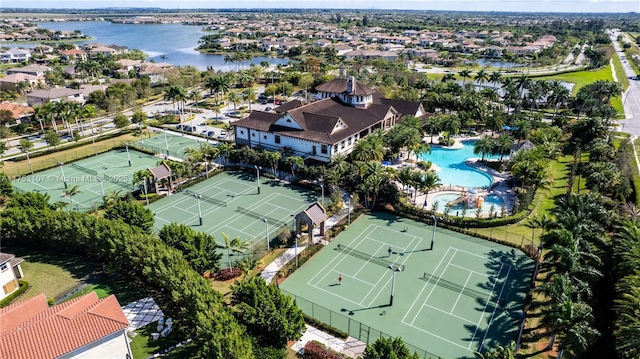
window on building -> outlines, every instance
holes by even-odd
[[[337,152],[338,150],[338,145],[334,145],[334,152]]]
[[[352,142],[352,138],[350,137],[349,136],[347,145],[350,146],[351,146]]]
[[[321,146],[321,153],[323,154],[327,154],[328,152],[328,146],[324,144],[322,145]]]
[[[275,135],[275,142],[276,144],[280,144],[281,143],[281,139],[280,135]]]
[[[253,133],[252,132],[251,137],[255,137],[255,133]]]
[[[241,129],[240,134],[244,134],[244,131],[242,130]]]
[[[343,149],[345,148],[345,141],[342,141],[340,144],[340,148]]]
[[[0,267],[0,270],[3,272],[7,270],[8,269],[8,265],[5,263],[6,264],[2,264]]]

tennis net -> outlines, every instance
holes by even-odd
[[[489,293],[472,289],[452,282],[436,276],[425,272],[421,279],[437,286],[445,288],[453,291],[458,292],[471,297],[483,299],[493,300],[494,293],[493,291]],[[493,283],[490,284],[493,285]]]
[[[274,224],[281,227],[288,225],[288,223],[284,221],[263,215],[245,208],[238,206],[237,208],[237,212],[248,216],[257,219],[268,219],[270,224]]]
[[[213,198],[198,194],[199,198],[204,201],[208,202],[221,207],[226,207],[227,203],[224,201],[218,200]],[[188,195],[195,195],[197,194],[188,190],[185,190],[185,194]]]
[[[356,257],[387,268],[387,267],[391,266],[395,268],[397,265],[401,271],[405,271],[405,266],[401,264],[399,265],[392,261],[386,260],[357,250],[343,245],[339,245],[333,249],[340,252]]]
[[[97,175],[98,175],[98,172],[94,170],[92,170],[86,167],[82,166],[79,165],[75,163],[71,163],[70,166],[88,174]]]

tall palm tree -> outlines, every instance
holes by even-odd
[[[255,89],[252,88],[248,88],[244,90],[243,89],[242,94],[243,98],[249,102],[249,111],[253,110],[252,109],[252,103],[256,101],[257,99],[257,93]]]
[[[494,145],[493,140],[490,136],[486,135],[482,135],[474,144],[473,153],[477,155],[481,155],[481,162],[483,162],[485,155],[490,154]]]
[[[494,71],[489,75],[488,82],[489,82],[495,85],[501,82],[501,80],[502,76],[500,72],[496,71]]]
[[[482,84],[486,81],[488,80],[489,76],[484,69],[481,69],[481,70],[477,72],[474,78],[477,83],[478,81],[479,86],[482,87]]]
[[[227,98],[228,101],[233,104],[234,108],[234,110],[237,110],[237,105],[241,103],[242,101],[242,97],[236,92],[232,91],[228,93]]]
[[[223,231],[222,234],[225,243],[225,245],[220,247],[223,248],[227,250],[228,258],[228,265],[230,270],[232,268],[231,255],[231,251],[235,251],[235,250],[238,246],[238,244],[240,240],[239,236],[237,236],[231,240],[229,238]]]
[[[433,139],[434,135],[438,135],[442,129],[442,116],[438,115],[436,115],[428,118],[423,127],[423,130],[430,135],[431,138],[430,143],[434,144],[433,143]]]
[[[29,156],[29,154],[30,150],[34,147],[34,143],[31,141],[27,139],[24,138],[19,141],[19,145],[18,146],[21,152],[25,153],[27,158],[30,170],[30,173],[33,174],[33,171]]]
[[[145,195],[147,205],[149,204],[148,191],[148,186],[150,182],[153,178],[153,174],[147,169],[143,170],[142,170],[134,172],[132,181],[134,186],[139,186],[141,183],[143,186],[143,191]]]
[[[466,79],[470,77],[471,73],[471,71],[466,69],[459,72],[458,75],[463,78],[463,87],[466,82]]]
[[[199,89],[193,89],[189,94],[189,99],[193,100],[197,110],[198,108],[199,99],[200,101],[202,98],[201,93]]]
[[[295,168],[299,168],[300,166],[304,165],[304,160],[302,157],[298,156],[289,156],[285,159],[285,163],[291,166],[291,172],[295,177]]]

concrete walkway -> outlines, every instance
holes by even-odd
[[[298,353],[309,341],[315,340],[338,352],[353,358],[360,357],[366,348],[366,344],[354,338],[350,337],[345,340],[340,339],[330,335],[316,328],[306,325],[306,329],[301,339],[290,348]],[[293,247],[289,248],[265,268],[259,275],[270,284],[281,268],[290,261],[295,259],[296,251],[299,253],[304,250],[307,246],[298,246],[297,250]],[[326,220],[325,225],[325,230],[332,228],[341,220],[349,215],[348,201],[344,200],[341,210]],[[319,228],[314,228],[312,243],[326,245],[327,241],[320,234]],[[349,195],[343,192],[343,198],[347,198]]]

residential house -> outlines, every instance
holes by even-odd
[[[30,123],[30,117],[34,114],[34,109],[31,107],[5,101],[5,102],[0,103],[0,110],[5,110],[10,111],[15,124]]]
[[[43,79],[40,77],[28,74],[22,73],[12,73],[0,79],[0,90],[11,91],[23,91],[27,89],[21,87],[20,82],[28,84],[28,87],[36,87],[38,84],[43,82]]]
[[[72,62],[81,61],[86,61],[87,59],[87,53],[84,51],[77,49],[69,49],[71,50],[67,50],[61,51],[61,56],[65,59]]]
[[[316,87],[317,93],[314,102],[296,107],[292,106],[281,106],[277,113],[254,111],[246,118],[233,122],[236,145],[255,147],[277,150],[286,147],[304,158],[324,162],[330,162],[332,157],[338,153],[348,155],[353,149],[357,141],[365,137],[376,129],[389,130],[404,115],[423,115],[424,111],[419,103],[386,99],[379,92],[356,81],[353,76],[346,78],[337,78]]]
[[[94,291],[86,295],[72,299],[66,302],[50,307],[44,294],[8,306],[0,310],[0,357],[15,359],[69,359],[73,358],[112,359],[131,359],[132,355],[126,331],[129,324],[115,296],[111,295],[100,300]]]
[[[502,57],[502,48],[498,46],[492,45],[487,47],[485,53],[485,57],[490,58],[498,58]]]
[[[19,288],[18,280],[22,279],[24,276],[20,263],[23,262],[23,258],[19,258],[12,254],[0,252],[0,284],[2,287],[2,291],[0,291],[0,300],[5,298]],[[6,324],[2,323],[3,324],[0,328]]]
[[[13,74],[20,73],[27,74],[39,77],[43,77],[47,72],[53,71],[52,67],[36,64],[32,64],[27,66],[18,68],[13,68],[6,70],[6,74]]]
[[[85,99],[81,90],[76,90],[68,88],[51,88],[53,89],[41,90],[36,90],[31,92],[27,94],[27,101],[28,105],[33,107],[42,105],[47,102],[58,102],[64,100],[70,101],[74,101],[80,103],[84,103]]]
[[[29,50],[17,48],[12,48],[0,53],[0,62],[5,63],[17,63],[22,62],[27,60],[31,57],[31,53]]]
[[[359,50],[354,50],[346,53],[345,55],[347,59],[352,59],[359,58],[364,60],[373,59],[379,59],[396,60],[399,56],[397,52],[386,51],[382,51],[373,49],[357,49]]]

